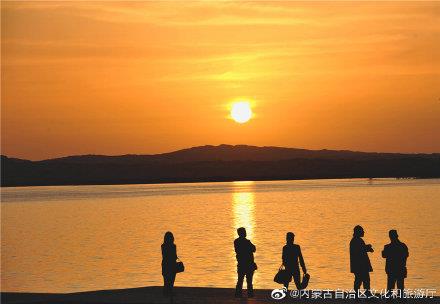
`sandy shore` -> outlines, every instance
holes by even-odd
[[[234,290],[225,288],[205,288],[175,287],[176,296],[172,299],[163,297],[161,287],[145,287],[141,288],[95,291],[86,292],[62,294],[24,293],[14,293],[6,292],[1,294],[1,303],[5,304],[14,303],[31,303],[72,304],[87,303],[94,304],[101,303],[122,303],[126,304],[137,303],[223,303],[228,304],[251,303],[301,303],[305,302],[310,303],[326,303],[330,304],[335,303],[398,303],[398,300],[390,301],[377,299],[365,300],[321,299],[309,299],[303,300],[286,297],[281,300],[276,300],[271,298],[271,294],[272,290],[256,290],[254,298],[248,299],[245,297],[241,299],[234,298]],[[440,297],[435,298],[413,299],[407,299],[405,303],[440,303]]]

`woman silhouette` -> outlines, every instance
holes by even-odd
[[[162,252],[162,273],[164,281],[164,285],[163,294],[166,296],[170,296],[173,294],[172,290],[173,290],[176,274],[176,261],[177,259],[176,246],[174,243],[174,237],[172,232],[167,231],[164,236],[164,241],[161,246]]]

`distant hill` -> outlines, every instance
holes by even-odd
[[[37,161],[25,160],[1,156],[1,178],[2,186],[53,185],[157,183],[166,182],[189,182],[212,181],[300,179],[372,177],[415,177],[419,178],[440,177],[440,153],[424,154],[379,153],[327,150],[312,150],[277,147],[261,147],[242,145],[220,145],[218,146],[203,146],[190,148],[168,153],[149,155],[123,155],[119,156],[87,155],[73,156]]]

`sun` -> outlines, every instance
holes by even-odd
[[[233,102],[230,114],[233,120],[238,123],[244,123],[248,122],[251,118],[253,113],[252,112],[251,106],[249,102],[247,101],[242,101],[238,102]]]

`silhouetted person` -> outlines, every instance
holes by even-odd
[[[172,232],[167,231],[164,236],[164,241],[161,246],[162,252],[162,273],[164,281],[164,285],[163,294],[166,296],[172,296],[174,284],[176,276],[176,263],[177,257],[176,246],[174,243],[174,237]]]
[[[239,236],[234,242],[234,247],[236,255],[237,263],[237,270],[238,278],[236,286],[235,297],[242,297],[242,293],[243,283],[244,278],[246,275],[248,297],[253,297],[253,287],[252,283],[254,271],[256,270],[256,265],[254,261],[254,257],[253,253],[256,251],[256,247],[252,244],[250,240],[246,239],[246,229],[242,227],[237,229],[237,232]]]
[[[401,297],[404,289],[404,280],[407,276],[407,272],[406,263],[409,254],[407,246],[398,239],[398,235],[396,230],[389,230],[389,237],[392,242],[384,246],[384,250],[382,252],[382,257],[386,259],[386,264],[385,269],[388,277],[387,284],[387,291],[389,292],[394,289],[397,282],[397,288],[400,292]]]
[[[354,231],[352,240],[350,242],[350,268],[355,277],[354,282],[354,289],[357,293],[360,288],[361,284],[362,284],[367,293],[370,294],[370,277],[369,272],[373,271],[368,255],[368,252],[374,252],[374,251],[371,245],[366,245],[362,238],[364,235],[364,231],[362,227],[358,225],[359,226],[354,227]]]
[[[301,266],[303,273],[306,274],[307,272],[304,260],[302,255],[300,245],[294,244],[294,240],[295,234],[289,231],[286,235],[286,244],[283,248],[282,253],[282,260],[283,264],[290,275],[288,281],[283,285],[288,289],[290,279],[293,277],[294,282],[298,290],[302,289],[301,288],[301,283],[300,270],[299,266]]]

